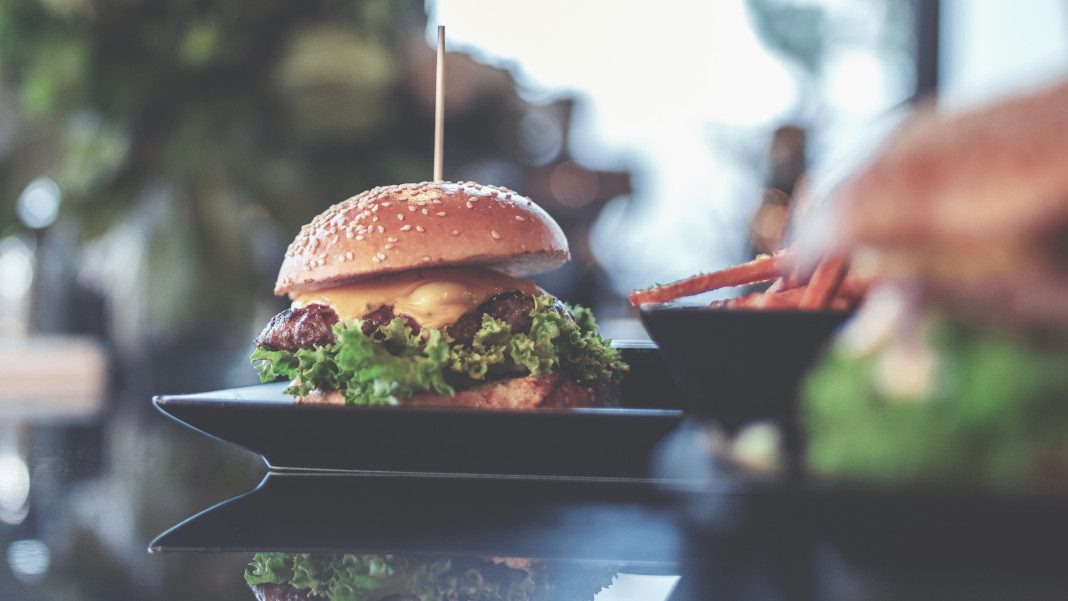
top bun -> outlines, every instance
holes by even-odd
[[[474,183],[423,182],[373,188],[332,206],[305,225],[287,250],[275,287],[275,294],[296,294],[417,268],[465,265],[484,266],[518,277],[533,275],[558,267],[570,259],[567,241],[558,224],[533,201],[508,189]]]

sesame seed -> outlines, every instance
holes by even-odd
[[[365,238],[365,236],[363,235],[358,235],[354,238],[358,241],[363,241]]]
[[[354,236],[355,235],[353,231],[350,230],[346,232],[346,238],[348,239],[352,239]]]
[[[454,230],[451,231],[452,236],[453,235],[458,235],[459,233],[459,231],[454,229]]]
[[[391,206],[391,202],[387,202],[382,202],[380,206],[387,207],[387,208]]]
[[[420,225],[421,226],[416,226],[416,231],[421,232],[425,232],[425,228],[424,227]]]
[[[339,262],[344,262],[346,261],[346,257],[344,256],[342,256],[338,258]]]
[[[409,205],[408,208],[409,211],[413,212],[416,210],[416,206],[414,205]]]
[[[437,212],[437,216],[442,217],[446,216],[446,212],[444,211],[439,211],[441,212]]]
[[[372,257],[372,261],[376,263],[382,262],[381,261],[381,260],[377,255]]]
[[[403,221],[404,217],[404,215],[400,213],[397,214],[397,219]]]
[[[418,199],[420,200],[416,200],[415,203],[420,206],[424,206],[426,205],[426,201],[422,199]]]
[[[387,242],[392,243],[396,242],[398,238],[394,237],[391,236],[387,238]]]
[[[520,215],[516,215],[515,218],[518,221],[525,221],[524,217],[523,217]]]
[[[434,204],[441,204],[441,201],[442,200],[434,198],[436,199],[432,199],[431,202]]]
[[[424,256],[420,259],[424,262],[428,262],[430,261],[430,257],[428,256]]]
[[[378,233],[384,233],[385,229],[382,225],[379,225],[377,228]]]
[[[392,250],[394,247],[395,246],[391,243],[387,243],[389,244],[384,245],[384,249],[387,250]]]
[[[400,228],[400,231],[408,231],[413,228],[412,227],[410,224],[406,224]]]
[[[384,253],[380,252],[376,254],[376,257],[380,259],[378,260],[384,260],[386,259],[386,255]]]
[[[479,199],[476,197],[470,197],[469,200],[473,203],[478,201]]]
[[[377,212],[379,208],[380,207],[376,204],[371,206],[371,212]]]
[[[349,252],[346,252],[345,257],[350,260],[354,259],[353,258],[353,254],[350,250]]]
[[[379,219],[377,215],[376,215],[372,217],[372,221],[377,222]]]
[[[469,200],[467,203],[466,201],[466,207],[469,209],[473,209],[473,205],[474,206]]]
[[[498,240],[502,239],[501,238],[500,234],[496,231],[495,230],[491,230],[491,235],[494,239]]]

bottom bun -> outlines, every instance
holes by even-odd
[[[557,373],[506,379],[489,382],[458,392],[453,396],[429,393],[422,393],[399,400],[399,404],[407,406],[431,406],[509,409],[590,407],[603,406],[597,400],[594,389],[579,385],[570,378]],[[344,397],[339,390],[324,390],[316,388],[304,396],[294,397],[297,404],[345,404]]]

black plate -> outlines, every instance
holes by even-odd
[[[373,475],[351,476],[271,474],[254,490],[201,512],[159,535],[149,546],[152,551],[216,551],[355,552],[525,557],[609,561],[670,567],[694,562],[723,561],[744,550],[754,555],[743,560],[798,559],[826,546],[855,568],[904,574],[931,573],[1064,575],[1064,545],[1068,535],[1068,515],[1064,498],[955,491],[867,490],[811,486],[758,488],[746,487],[707,493],[689,492],[674,496],[647,483]],[[694,511],[688,520],[679,521],[679,504]]]
[[[206,510],[159,535],[150,545],[150,551],[212,550],[216,551],[355,552],[459,555],[614,561],[642,564],[672,564],[681,554],[682,534],[675,522],[669,497],[648,484],[629,482],[597,482],[486,478],[427,477],[377,475],[345,476],[270,474],[255,490]]]
[[[639,406],[663,407],[676,393],[653,346],[623,348],[632,369],[622,386],[623,400],[620,408],[522,411],[408,407],[298,406],[283,392],[284,382],[198,394],[155,397],[157,409],[183,424],[261,455],[272,470],[318,470],[474,474],[576,478],[647,479],[649,459],[657,445],[682,419],[677,409],[646,409]],[[647,403],[635,397],[635,392],[648,394],[663,393]]]
[[[641,317],[647,330],[659,346],[669,368],[687,401],[687,409],[697,415],[710,417],[729,427],[760,419],[792,420],[794,414],[797,388],[803,376],[850,313],[835,311],[781,311],[727,310],[696,306],[678,306],[667,304],[642,308]]]

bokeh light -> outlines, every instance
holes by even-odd
[[[0,239],[0,297],[11,300],[24,297],[29,290],[33,280],[34,272],[34,258],[33,251],[27,243],[15,235]]]
[[[15,513],[22,508],[28,498],[30,487],[30,477],[28,469],[22,458],[14,454],[7,454],[0,457],[0,515]]]
[[[26,539],[12,542],[7,549],[7,560],[13,574],[22,581],[32,583],[39,581],[48,571],[51,565],[51,554],[48,548],[42,541],[34,539]]]
[[[18,198],[16,208],[19,219],[28,227],[34,229],[42,229],[47,227],[55,221],[58,215],[62,196],[60,188],[56,182],[46,177],[38,177],[27,186]]]

